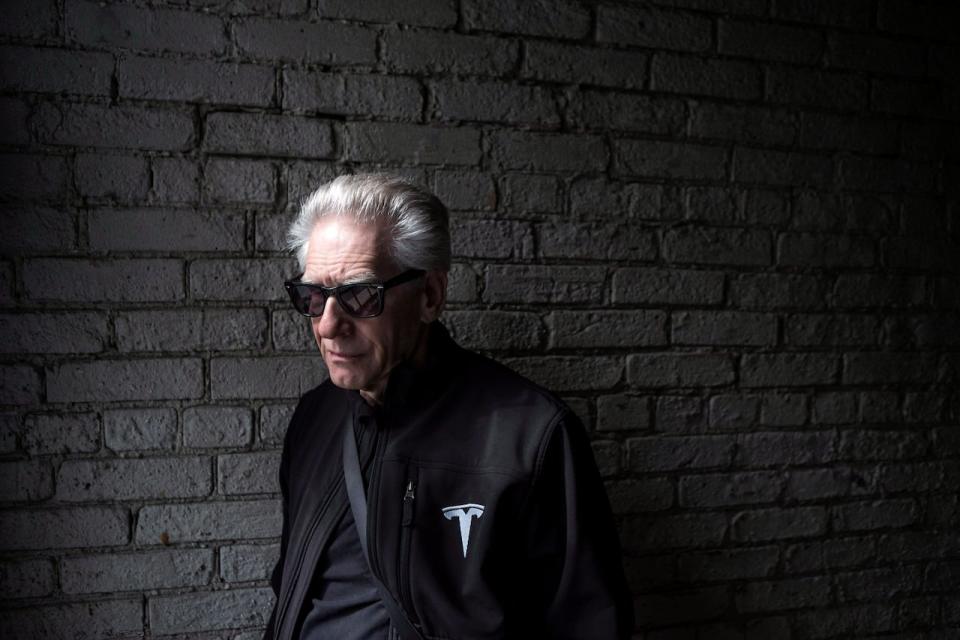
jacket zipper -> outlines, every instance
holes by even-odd
[[[401,528],[400,553],[398,555],[398,581],[401,603],[404,609],[415,624],[419,623],[412,601],[410,585],[410,549],[414,516],[415,482],[409,473],[403,501]]]

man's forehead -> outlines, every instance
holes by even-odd
[[[388,261],[386,252],[387,244],[385,231],[381,225],[369,224],[359,224],[349,219],[332,217],[319,220],[315,226],[308,241],[304,276],[304,280],[329,281],[330,284],[372,279],[377,277]]]

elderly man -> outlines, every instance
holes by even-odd
[[[338,178],[310,195],[290,229],[290,241],[303,272],[285,285],[296,310],[308,318],[330,379],[301,397],[286,434],[279,474],[284,510],[280,558],[270,580],[278,598],[265,637],[281,639],[556,638],[625,638],[631,634],[633,616],[609,505],[582,425],[566,406],[547,391],[492,360],[457,346],[438,319],[445,304],[450,248],[447,211],[435,196],[405,181],[365,174]]]

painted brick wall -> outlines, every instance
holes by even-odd
[[[652,640],[870,637],[947,639],[960,633],[960,127],[960,49],[951,4],[878,0],[666,0],[657,3],[494,0],[183,0],[153,1],[21,0],[5,2],[0,27],[0,193],[4,223],[0,241],[0,417],[0,635],[7,639],[101,636],[257,639],[273,602],[266,578],[277,556],[280,519],[276,470],[283,433],[296,398],[324,376],[304,323],[287,308],[280,283],[295,270],[282,248],[284,228],[301,198],[321,181],[354,170],[390,170],[421,181],[453,209],[455,262],[446,322],[463,345],[489,353],[562,394],[588,425],[620,527],[641,635]]]

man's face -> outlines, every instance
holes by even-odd
[[[334,296],[328,297],[322,316],[311,318],[313,333],[333,383],[342,388],[359,390],[368,398],[381,398],[390,372],[394,366],[412,354],[423,326],[420,319],[420,297],[422,287],[418,279],[391,288],[384,292],[385,302],[382,314],[372,318],[354,318],[346,313]],[[385,233],[376,225],[359,225],[350,220],[332,217],[320,221],[314,228],[308,243],[303,281],[328,286],[360,281],[385,281],[401,272],[385,257]]]

